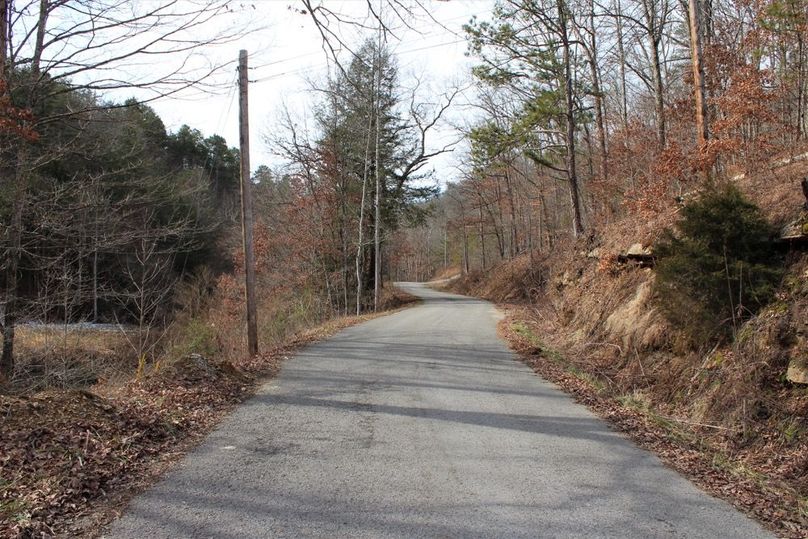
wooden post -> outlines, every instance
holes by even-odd
[[[239,54],[239,111],[240,133],[240,158],[241,172],[240,176],[242,215],[242,230],[246,283],[245,281],[246,295],[248,351],[251,358],[258,354],[257,317],[255,283],[255,258],[253,248],[253,216],[251,194],[251,180],[249,151],[248,82],[248,63],[246,50],[241,50]]]
[[[377,45],[375,66],[376,70],[375,77],[376,81],[375,116],[375,204],[374,251],[374,312],[378,311],[380,305],[381,273],[381,247],[380,243],[381,215],[381,187],[382,173],[380,159],[381,123],[380,125],[381,105],[382,61],[381,54],[382,41],[381,36],[381,27],[379,27],[379,35]]]
[[[5,74],[8,46],[8,15],[10,10],[9,7],[10,0],[0,0],[0,83],[5,82]]]
[[[448,220],[444,226],[444,271],[448,266]]]
[[[375,165],[375,176],[374,229],[374,312],[378,311],[380,302],[381,274],[381,251],[380,240],[381,218],[381,174],[380,151],[379,147],[380,143],[380,110],[378,104],[380,99],[377,95],[376,126]]]
[[[689,0],[689,23],[690,43],[696,107],[696,119],[697,141],[700,148],[704,146],[708,139],[707,106],[705,93],[706,91],[702,58],[701,33],[701,15],[700,0]]]

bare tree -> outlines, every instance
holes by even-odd
[[[123,278],[127,287],[116,294],[116,298],[127,314],[127,319],[134,323],[134,332],[123,326],[119,318],[118,323],[138,362],[138,372],[141,373],[147,361],[153,359],[154,353],[162,338],[166,334],[170,300],[177,278],[172,270],[175,259],[174,249],[167,251],[161,250],[159,239],[145,233],[136,243],[133,249],[125,255]]]
[[[236,15],[230,2],[222,0],[172,0],[156,3],[133,3],[127,0],[30,0],[20,3],[4,0],[0,5],[3,23],[0,27],[0,48],[3,58],[0,85],[10,96],[23,96],[23,102],[14,104],[33,111],[31,129],[44,132],[53,124],[107,106],[94,99],[77,99],[70,96],[124,89],[140,89],[146,102],[191,88],[210,89],[213,76],[227,65],[203,62],[197,52],[200,48],[229,42],[249,31],[227,21]],[[4,228],[3,270],[5,275],[2,296],[4,308],[2,355],[0,359],[0,374],[10,375],[14,364],[14,330],[19,314],[18,274],[23,245],[23,215],[29,196],[29,187],[38,170],[64,152],[70,151],[70,143],[63,143],[42,153],[20,139],[13,142],[0,171],[3,186],[12,202]],[[43,105],[64,95],[72,104],[54,111]]]

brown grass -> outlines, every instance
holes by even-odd
[[[441,268],[432,276],[431,281],[436,281],[448,279],[452,278],[461,274],[462,272],[460,266],[450,266],[445,268]]]
[[[798,217],[800,206],[805,202],[799,182],[808,175],[808,159],[798,159],[788,164],[776,166],[769,166],[756,172],[744,175],[734,181],[743,192],[758,204],[775,225],[783,225]],[[802,155],[799,151],[795,155]]]
[[[802,538],[808,530],[805,495],[799,484],[780,470],[764,472],[754,463],[735,454],[712,433],[723,432],[720,427],[669,415],[657,407],[648,396],[648,388],[639,387],[623,393],[592,365],[578,357],[571,357],[553,348],[539,331],[544,326],[533,309],[521,306],[506,308],[506,318],[500,323],[500,332],[529,365],[542,377],[555,383],[581,403],[612,424],[639,445],[655,452],[668,464],[709,492],[732,503],[737,508],[758,519],[781,537]],[[765,453],[772,454],[776,448],[770,448]]]
[[[664,425],[652,439],[687,440],[685,447],[672,453],[675,466],[699,481],[699,474],[707,474],[707,487],[756,515],[786,537],[808,537],[808,388],[789,383],[784,377],[789,360],[802,357],[808,363],[808,256],[794,252],[778,300],[742,327],[734,344],[698,351],[669,326],[657,309],[653,292],[653,270],[616,263],[616,256],[635,243],[649,246],[677,220],[678,207],[672,204],[665,211],[641,218],[629,216],[601,227],[584,238],[555,245],[551,255],[529,259],[528,255],[499,265],[485,273],[472,273],[450,284],[450,289],[506,304],[523,302],[519,324],[542,340],[540,349],[557,351],[549,356],[511,334],[512,342],[534,356],[532,362],[540,372],[563,356],[568,376],[594,389],[581,398],[585,403],[604,397],[624,412],[626,406],[641,409],[644,422]],[[734,180],[774,223],[782,224],[799,216],[803,202],[799,181],[808,171],[808,160],[757,172]],[[654,446],[664,457],[671,446],[655,442]],[[711,471],[718,467],[723,475],[717,476]],[[608,414],[618,414],[610,403]],[[640,438],[649,431],[640,429]]]
[[[542,260],[532,260],[527,256],[522,255],[510,260],[504,261],[485,272],[475,271],[448,282],[438,285],[439,288],[461,294],[471,295],[495,301],[510,302],[516,302],[534,300],[541,295],[543,282],[545,278]]]
[[[17,328],[15,343],[17,364],[14,379],[3,389],[17,393],[27,393],[48,389],[75,389],[87,387],[96,383],[127,378],[134,374],[137,364],[122,331],[113,330],[61,328],[57,326],[21,326]]]
[[[128,379],[125,383],[96,385],[92,391],[54,390],[23,396],[0,396],[0,537],[56,536],[63,537],[94,537],[133,495],[153,482],[208,432],[237,404],[250,396],[265,379],[276,374],[282,362],[301,346],[327,337],[344,328],[392,312],[389,310],[357,317],[338,317],[299,330],[271,347],[266,346],[256,358],[239,357],[233,362],[187,354],[162,363],[152,364],[141,380]],[[383,301],[385,309],[400,309],[413,304],[416,298],[388,286]]]

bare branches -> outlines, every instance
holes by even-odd
[[[412,158],[404,164],[401,170],[394,173],[398,189],[433,158],[441,154],[452,151],[458,140],[432,151],[427,150],[427,138],[450,108],[457,97],[463,91],[460,87],[452,90],[440,97],[440,103],[431,106],[425,103],[417,101],[416,88],[412,92],[409,105],[409,118],[416,130],[416,141],[415,146],[411,152]]]
[[[345,73],[345,69],[342,64],[342,53],[347,52],[352,60],[361,57],[353,44],[357,40],[349,32],[371,33],[378,30],[382,35],[382,39],[385,43],[391,39],[396,40],[399,27],[418,32],[417,21],[424,15],[434,21],[427,6],[420,0],[365,0],[366,12],[363,16],[352,16],[329,8],[324,0],[299,0],[302,7],[300,13],[309,17],[321,37],[323,50],[340,72]]]
[[[255,30],[255,25],[245,26],[230,2],[223,0],[171,0],[167,2],[133,2],[126,0],[41,0],[12,8],[8,54],[12,71],[19,72],[30,70],[32,77],[15,79],[15,84],[25,87],[30,103],[75,91],[103,92],[127,88],[144,90],[144,102],[192,88],[196,91],[214,91],[219,84],[213,77],[233,63],[215,59],[214,47],[229,43]],[[199,53],[204,47],[206,55]]]

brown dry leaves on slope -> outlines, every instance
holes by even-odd
[[[93,391],[48,391],[25,397],[0,395],[0,537],[82,537],[98,535],[102,525],[111,520],[131,496],[157,479],[159,475],[215,426],[233,406],[250,396],[261,381],[277,373],[283,360],[301,346],[327,337],[344,328],[413,303],[417,299],[398,290],[385,296],[384,311],[376,315],[337,318],[297,335],[288,342],[251,360],[241,360],[238,365],[212,361],[196,356],[183,359],[166,369],[139,382],[133,381],[119,388],[99,387]]]
[[[156,377],[128,385],[107,398],[87,391],[48,391],[29,397],[0,397],[0,535],[14,537],[85,535],[88,530],[72,526],[76,520],[91,513],[99,501],[111,501],[123,490],[147,480],[154,465],[183,449],[188,441],[207,431],[226,410],[246,394],[251,386],[250,380],[230,366],[209,364],[205,368],[185,366],[182,377]]]
[[[541,324],[525,306],[507,305],[506,315],[499,327],[500,332],[510,345],[537,374],[557,385],[576,400],[607,421],[642,447],[651,450],[670,466],[687,477],[704,490],[727,501],[740,510],[748,513],[781,537],[798,539],[808,537],[808,519],[805,514],[805,504],[796,491],[774,477],[766,478],[739,467],[722,466],[725,456],[686,424],[678,424],[670,418],[663,418],[623,404],[605,391],[601,391],[574,370],[571,365],[565,365],[557,353],[538,344],[522,333],[514,331],[515,323],[530,326],[532,330],[541,331]],[[576,369],[584,364],[576,360]]]

